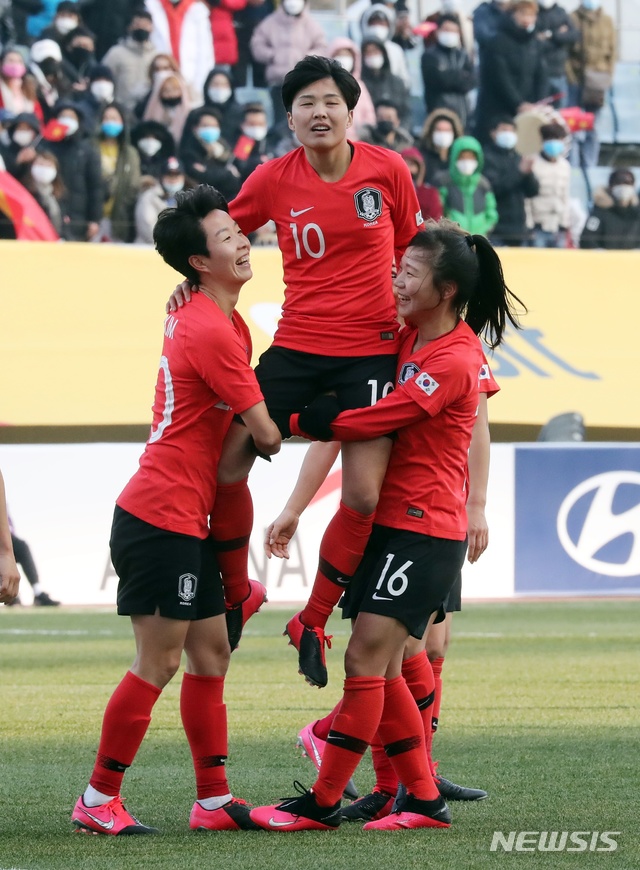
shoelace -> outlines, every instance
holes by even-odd
[[[326,644],[327,648],[331,650],[332,646],[331,642],[334,635],[325,635],[323,629],[319,628],[313,628],[313,630],[321,644]]]
[[[297,800],[299,796],[306,796],[311,794],[311,790],[304,787],[298,780],[294,780],[293,784],[298,796],[287,797],[280,798],[281,803],[288,802],[292,801]]]

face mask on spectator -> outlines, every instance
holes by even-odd
[[[13,134],[12,138],[16,145],[20,146],[22,148],[29,146],[35,138],[35,133],[31,130],[16,130]]]
[[[232,97],[232,90],[228,87],[218,87],[214,86],[207,89],[207,94],[211,102],[222,104],[227,102]]]
[[[633,197],[635,193],[634,185],[630,184],[621,184],[615,185],[611,188],[611,193],[614,199],[618,202],[625,203],[630,201]]]
[[[182,190],[184,187],[184,179],[173,181],[168,181],[163,179],[161,183],[164,190],[167,194],[171,196]]]
[[[583,0],[582,4],[583,8],[590,11],[594,11],[599,9],[601,5],[601,0]]]
[[[433,143],[437,148],[446,149],[450,147],[454,140],[454,135],[452,131],[439,130],[441,131],[435,130],[432,136]]]
[[[174,108],[178,106],[182,101],[181,95],[176,97],[161,97],[160,102],[167,108]]]
[[[55,29],[62,35],[66,35],[78,26],[78,21],[76,18],[68,16],[60,16],[55,19],[54,24]]]
[[[305,4],[305,0],[283,0],[282,5],[286,13],[291,16],[297,16],[301,14],[304,8]]]
[[[548,140],[543,142],[542,147],[542,151],[547,157],[556,158],[563,154],[566,145],[560,140]]]
[[[510,150],[514,148],[517,143],[517,134],[513,131],[503,130],[496,133],[495,138],[496,145],[503,149]]]
[[[71,61],[76,68],[79,69],[89,63],[94,57],[93,51],[87,48],[80,46],[76,46],[71,49],[69,53]]]
[[[346,55],[336,56],[335,60],[339,62],[342,67],[349,72],[352,72],[354,65],[354,60],[353,55],[350,54]]]
[[[59,123],[63,124],[67,128],[66,135],[68,137],[72,136],[78,131],[79,127],[79,123],[77,119],[70,117],[64,117],[58,118]]]
[[[539,4],[542,8],[548,9],[555,5],[556,0],[538,0]]]
[[[365,57],[364,62],[365,66],[369,68],[374,70],[378,70],[382,68],[384,64],[384,58],[382,54],[376,54]]]
[[[101,128],[104,135],[110,138],[117,138],[122,132],[124,128],[122,122],[110,121],[105,121],[101,123]]]
[[[131,31],[131,35],[134,40],[140,43],[146,42],[150,37],[150,31],[146,29],[142,28],[137,28]]]
[[[7,78],[21,78],[25,75],[26,69],[25,64],[18,62],[5,62],[2,66],[2,73]]]
[[[42,72],[45,76],[53,77],[57,75],[60,69],[60,62],[50,57],[44,59],[39,65]]]
[[[138,147],[141,152],[150,157],[152,157],[159,152],[162,147],[162,142],[156,138],[150,137],[146,137],[138,140]]]
[[[438,43],[442,46],[448,48],[459,48],[461,43],[459,34],[452,31],[440,31],[437,36]]]
[[[535,29],[535,23],[531,23],[522,28],[528,33],[533,33]]]
[[[220,129],[215,127],[204,127],[195,129],[196,134],[199,139],[206,144],[211,144],[216,142],[219,140],[221,133]]]
[[[34,164],[31,168],[31,174],[36,183],[43,185],[49,185],[54,181],[57,175],[57,169],[53,166],[41,164]]]
[[[386,120],[378,121],[376,126],[378,131],[382,136],[386,136],[393,132],[395,129],[393,122]]]
[[[380,24],[381,25],[374,24],[367,28],[367,34],[371,36],[375,37],[379,39],[383,42],[387,40],[389,36],[389,28],[384,25]]]
[[[449,13],[457,11],[459,7],[459,0],[442,0],[442,11],[445,13]]]
[[[466,176],[470,176],[474,174],[478,167],[478,163],[476,160],[468,158],[470,159],[461,159],[456,162],[456,167],[460,174]]]
[[[113,101],[114,95],[114,84],[107,80],[97,80],[91,83],[90,88],[91,92],[97,100],[109,103]]]
[[[260,125],[247,125],[242,128],[242,132],[247,136],[253,139],[258,142],[264,140],[267,134],[267,127]]]

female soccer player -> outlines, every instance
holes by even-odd
[[[399,334],[391,285],[391,268],[423,221],[408,167],[397,153],[346,138],[361,90],[355,78],[333,59],[310,56],[299,62],[285,77],[281,93],[291,127],[302,147],[258,167],[247,179],[229,212],[247,234],[273,219],[283,260],[285,291],[283,313],[272,345],[261,357],[256,372],[268,409],[284,437],[290,437],[289,417],[323,392],[334,390],[342,409],[372,406],[393,384]],[[324,626],[344,586],[355,571],[367,543],[391,445],[385,437],[344,444],[342,457],[343,483],[341,506],[323,537],[314,594],[302,613],[291,620],[285,630],[299,654],[300,670],[313,685],[326,685]],[[247,448],[248,434],[240,425],[231,428],[220,467],[218,498],[210,521],[229,603],[236,605],[248,597],[247,559],[253,512],[246,479],[256,454]],[[171,311],[183,302],[174,294]]]
[[[281,439],[276,425],[270,418],[250,363],[251,335],[235,307],[241,287],[252,277],[249,241],[229,215],[226,201],[217,190],[204,185],[177,195],[177,206],[163,210],[154,229],[155,246],[166,262],[202,288],[194,304],[165,319],[163,348],[156,389],[152,430],[138,469],[117,500],[110,542],[113,564],[120,579],[117,598],[118,614],[130,616],[136,643],[136,658],[106,706],[97,758],[89,784],[73,810],[72,820],[79,831],[117,836],[156,833],[127,812],[119,792],[124,774],[133,761],[149,725],[154,704],[179,667],[183,650],[188,658],[180,695],[180,713],[193,757],[197,792],[189,827],[200,830],[254,829],[245,803],[233,798],[226,778],[227,724],[223,692],[230,653],[221,580],[209,537],[208,516],[216,495],[217,467],[223,440],[235,413],[240,414],[258,449],[265,454],[277,454]]]
[[[479,381],[485,363],[478,334],[486,333],[492,347],[500,344],[507,319],[516,324],[514,297],[505,285],[499,258],[485,237],[465,235],[455,224],[443,222],[415,235],[407,248],[394,284],[399,315],[409,324],[402,333],[396,390],[373,407],[337,413],[337,404],[331,396],[317,401],[290,420],[292,433],[344,441],[397,433],[379,501],[373,532],[358,572],[346,591],[343,616],[356,619],[345,657],[346,676],[342,704],[329,733],[319,776],[311,790],[280,804],[252,809],[250,818],[266,830],[332,830],[340,824],[340,796],[365,750],[377,732],[399,780],[408,789],[391,814],[364,826],[368,831],[450,826],[450,814],[430,771],[425,745],[424,728],[418,707],[402,676],[402,657],[407,637],[421,638],[442,608],[461,568],[466,552],[466,521],[467,455],[479,401]]]

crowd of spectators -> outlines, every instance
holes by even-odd
[[[307,0],[7,0],[0,0],[0,157],[6,170],[31,194],[63,240],[150,244],[153,223],[179,190],[205,181],[232,199],[255,167],[296,147],[279,94],[283,76],[306,53],[334,57],[358,79],[363,93],[354,114],[352,137],[401,153],[413,176],[425,217],[450,216],[470,232],[486,234],[495,244],[546,247],[640,247],[640,213],[635,176],[629,168],[613,166],[607,186],[594,190],[589,214],[571,196],[571,167],[587,168],[598,163],[597,118],[611,83],[617,58],[615,25],[597,0],[582,0],[572,13],[553,0],[484,0],[468,16],[455,0],[433,0],[438,8],[422,21],[413,21],[404,0],[354,0],[344,19],[344,35],[330,41]],[[417,106],[409,71],[408,53],[417,61],[424,97]],[[9,216],[0,214],[0,237],[16,237]],[[267,226],[256,235],[259,242],[273,240]],[[577,111],[580,124],[572,124],[567,111]]]

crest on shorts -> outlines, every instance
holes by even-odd
[[[420,369],[415,363],[410,362],[403,365],[398,379],[398,384],[402,385],[416,376]]]
[[[180,576],[178,582],[178,596],[182,601],[189,602],[194,598],[195,598],[198,580],[193,574],[188,573]]]
[[[356,210],[358,217],[368,222],[372,222],[378,219],[382,213],[382,206],[383,200],[381,191],[375,188],[368,187],[360,190],[354,194],[354,199]]]

